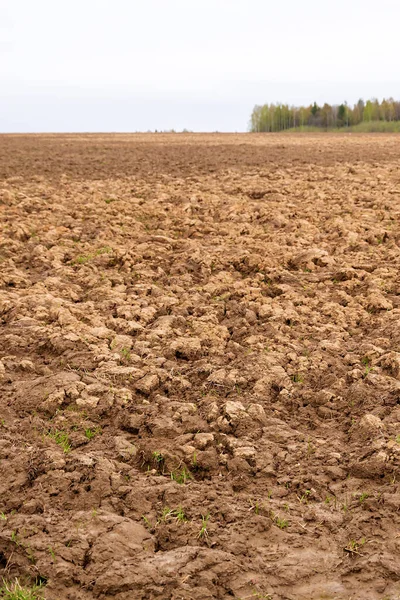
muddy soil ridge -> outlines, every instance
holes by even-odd
[[[397,135],[80,135],[0,136],[0,578],[43,584],[44,597],[51,600],[164,600],[243,599],[304,600],[319,599],[394,600],[400,596],[400,326],[400,147]]]

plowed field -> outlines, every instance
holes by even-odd
[[[0,136],[0,579],[42,585],[43,596],[50,600],[203,600],[208,599],[321,600],[398,600],[400,593],[400,139],[397,135],[64,135]]]

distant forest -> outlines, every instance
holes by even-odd
[[[376,99],[369,100],[365,102],[361,99],[352,107],[345,102],[339,105],[330,105],[326,103],[321,107],[315,101],[313,105],[296,107],[285,104],[274,104],[256,105],[252,113],[249,127],[251,132],[277,132],[290,129],[311,130],[329,130],[347,128],[356,131],[400,131],[400,102],[391,99],[383,99],[381,103]]]

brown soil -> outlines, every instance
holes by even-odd
[[[47,582],[45,596],[52,600],[237,599],[309,600],[314,599],[393,600],[400,595],[400,274],[400,146],[398,136],[204,135],[2,136],[0,140],[0,463],[0,578]]]

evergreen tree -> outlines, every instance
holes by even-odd
[[[320,109],[319,108],[315,101],[311,109],[312,116],[313,115],[315,117]]]

